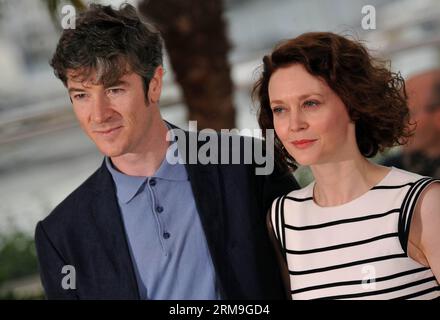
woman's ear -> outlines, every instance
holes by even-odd
[[[149,103],[154,103],[152,104],[158,103],[160,98],[162,86],[163,72],[164,72],[163,68],[160,64],[156,69],[152,79],[150,81],[148,89],[148,93],[147,97]]]

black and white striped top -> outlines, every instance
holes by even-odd
[[[422,192],[429,184],[440,181],[395,168],[392,168],[385,178],[365,194],[345,204],[331,207],[321,207],[313,201],[313,182],[303,189],[293,191],[275,200],[272,206],[271,219],[275,235],[283,250],[289,271],[292,299],[432,299],[440,297],[440,287],[430,268],[429,269],[407,256],[407,245],[411,219],[417,200]]]

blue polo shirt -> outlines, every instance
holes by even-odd
[[[141,299],[221,299],[213,265],[206,239],[196,207],[192,191],[186,170],[183,164],[170,164],[165,157],[156,173],[152,177],[130,176],[122,173],[115,168],[107,156],[105,161],[115,183],[118,201],[128,239],[131,257],[134,264]]]

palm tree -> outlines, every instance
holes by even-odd
[[[144,0],[139,5],[140,12],[154,22],[161,32],[164,39],[176,80],[182,88],[184,101],[189,109],[189,120],[198,120],[198,128],[226,129],[235,127],[235,111],[232,100],[233,90],[233,84],[231,78],[230,67],[227,56],[230,46],[226,33],[226,26],[223,16],[223,2],[219,0],[193,0],[189,1],[175,0],[152,1]]]

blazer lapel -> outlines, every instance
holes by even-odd
[[[97,193],[93,208],[92,214],[98,233],[111,264],[120,278],[120,283],[127,287],[121,288],[121,291],[115,294],[127,299],[140,299],[134,268],[131,258],[125,230],[117,201],[114,184],[110,174],[105,166],[104,161],[98,173],[97,182],[95,188]],[[127,297],[124,296],[124,288],[126,292]]]

